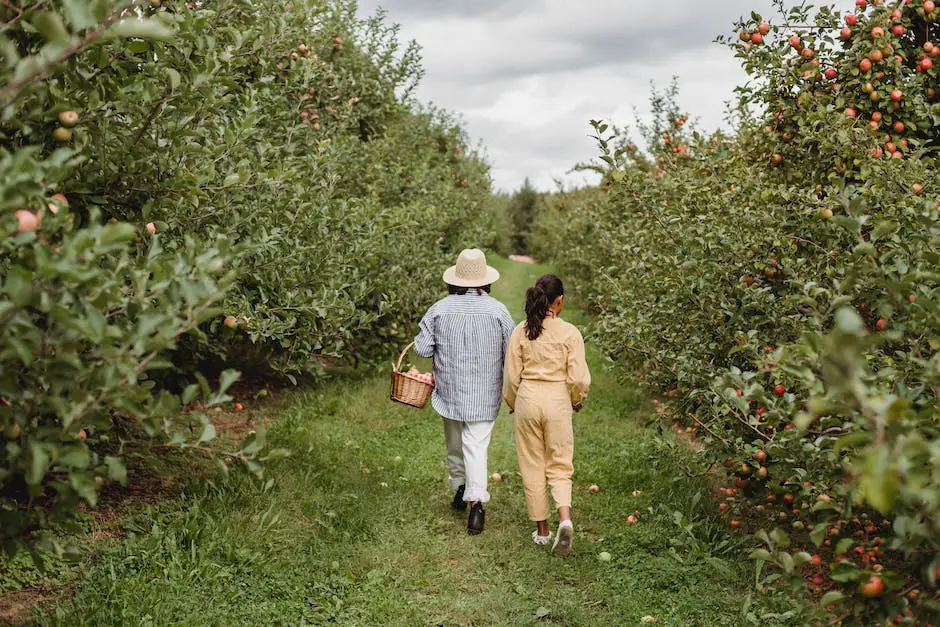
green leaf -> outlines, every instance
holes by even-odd
[[[863,573],[852,561],[840,561],[832,566],[832,579],[841,583],[845,583],[859,580]]]
[[[31,439],[29,442],[30,464],[26,473],[25,478],[28,485],[38,485],[42,480],[49,466],[51,460],[42,443],[36,439]]]
[[[828,525],[821,524],[814,527],[813,531],[809,534],[812,541],[817,547],[822,545],[826,537],[826,533],[828,529]]]
[[[213,424],[205,417],[203,417],[203,430],[199,438],[198,442],[201,443],[208,442],[216,437],[216,430]]]
[[[122,244],[131,241],[136,235],[136,229],[131,223],[118,223],[106,225],[102,230],[99,239],[100,243],[104,246],[109,246],[117,244]]]
[[[184,407],[190,404],[194,400],[196,399],[199,394],[200,390],[200,386],[194,383],[189,385],[185,388],[181,397],[181,405]]]
[[[68,45],[70,37],[59,15],[50,11],[38,11],[30,18],[30,22],[43,36],[49,42],[61,45]]]
[[[162,23],[154,19],[138,18],[125,18],[111,26],[106,32],[106,37],[115,38],[136,38],[162,40],[168,40],[174,37],[175,32]]]
[[[804,551],[796,553],[792,555],[795,566],[801,566],[811,561],[812,557],[810,554]]]
[[[122,485],[127,485],[127,473],[126,468],[122,460],[119,458],[111,456],[106,456],[105,460],[108,470],[108,475],[111,480],[117,481]]]
[[[86,446],[82,445],[62,445],[60,449],[56,462],[59,465],[64,466],[70,469],[87,469],[91,459],[90,452]]]
[[[762,549],[756,549],[749,554],[749,559],[764,561],[772,561],[772,557],[769,551]]]
[[[166,71],[168,78],[169,76],[171,90],[176,90],[179,86],[181,81],[181,77],[179,72],[172,68],[167,68]]]
[[[898,470],[891,458],[891,453],[887,446],[882,445],[870,450],[866,456],[859,482],[860,491],[864,498],[883,514],[890,512],[900,492],[900,484],[898,476]]]
[[[224,394],[240,377],[240,372],[233,369],[227,369],[220,374],[218,394]]]
[[[844,597],[843,593],[838,591],[833,590],[825,593],[820,600],[820,606],[825,607],[831,605],[843,599]]]
[[[855,335],[861,332],[864,328],[864,323],[861,318],[855,310],[850,308],[845,307],[838,310],[835,316],[835,326],[841,332],[848,335]]]
[[[851,538],[841,538],[837,543],[835,549],[835,555],[841,555],[847,552],[854,544],[854,540]]]
[[[67,20],[75,30],[83,30],[95,26],[98,22],[92,12],[88,0],[62,0],[63,7],[65,16]]]
[[[770,538],[777,548],[785,548],[790,546],[790,540],[788,534],[779,528],[776,528],[771,531]]]

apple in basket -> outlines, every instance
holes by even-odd
[[[433,373],[422,373],[416,369],[412,368],[405,375],[411,378],[433,385],[434,381]]]

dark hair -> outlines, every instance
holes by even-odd
[[[530,340],[536,340],[541,334],[544,328],[543,324],[551,306],[557,298],[564,295],[564,287],[562,281],[555,275],[548,274],[542,276],[536,281],[535,285],[527,290],[525,307],[527,335]]]
[[[477,290],[478,295],[485,293],[489,294],[491,290],[491,285],[487,285],[473,288],[464,287],[460,287],[448,284],[448,293],[451,295],[466,295],[471,290]]]

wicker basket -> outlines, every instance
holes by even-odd
[[[402,362],[409,349],[413,347],[415,343],[410,343],[402,352],[391,374],[391,389],[390,396],[391,400],[422,409],[431,395],[434,385],[408,376],[400,371]]]

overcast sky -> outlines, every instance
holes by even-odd
[[[655,2],[628,0],[359,0],[360,14],[371,15],[379,5],[388,10],[390,20],[401,25],[402,38],[420,43],[426,72],[417,96],[459,114],[472,137],[484,145],[496,190],[512,191],[528,176],[540,190],[553,190],[557,178],[572,186],[594,181],[588,173],[567,173],[576,162],[592,160],[597,154],[588,123],[593,117],[625,126],[635,119],[634,107],[646,112],[651,81],[664,88],[675,75],[680,81],[680,105],[706,129],[721,126],[726,102],[733,97],[733,88],[747,79],[730,50],[712,42],[718,34],[731,32],[734,21],[753,10],[771,17],[770,0],[674,0]],[[855,6],[850,0],[839,0],[840,7]]]

